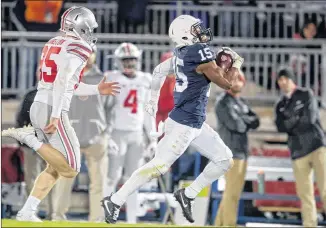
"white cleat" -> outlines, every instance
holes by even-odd
[[[30,140],[32,136],[36,137],[35,134],[35,129],[31,126],[25,126],[22,128],[11,128],[2,131],[2,136],[5,137],[10,137],[15,139],[24,144],[29,145]]]
[[[22,221],[37,222],[44,222],[34,214],[36,213],[32,211],[30,212],[25,212],[19,211],[16,217],[17,222],[18,221]]]

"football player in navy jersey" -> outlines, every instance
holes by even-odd
[[[237,79],[243,60],[240,56],[229,48],[223,48],[224,51],[232,55],[233,65],[227,72],[217,66],[215,61],[216,55],[207,43],[212,40],[211,30],[204,28],[200,20],[188,15],[181,15],[172,22],[169,28],[169,36],[176,45],[173,57],[166,60],[160,64],[154,69],[151,90],[151,99],[145,108],[151,118],[155,118],[160,89],[167,75],[176,74],[175,99],[175,106],[165,123],[165,135],[158,145],[156,154],[152,160],[134,172],[128,181],[115,193],[102,199],[102,205],[105,212],[106,222],[115,223],[118,217],[121,206],[126,200],[129,195],[151,179],[167,172],[170,167],[184,152],[189,145],[195,147],[203,156],[207,157],[210,161],[202,172],[189,187],[177,190],[174,194],[182,209],[184,215],[189,222],[194,222],[192,212],[194,199],[200,191],[224,174],[233,164],[232,153],[215,131],[204,122],[206,118],[206,110],[210,89],[211,81],[226,90],[231,89],[233,81]]]

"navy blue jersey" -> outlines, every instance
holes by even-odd
[[[176,82],[174,94],[175,107],[170,114],[170,118],[181,124],[196,128],[201,128],[202,125],[206,118],[206,108],[209,96],[210,82],[203,74],[198,74],[196,71],[197,66],[203,63],[209,62],[215,59],[215,55],[208,45],[203,43],[199,43],[174,49],[174,55],[173,64],[176,77]]]

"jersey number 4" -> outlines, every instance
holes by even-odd
[[[55,54],[59,54],[61,50],[61,47],[59,47],[51,46],[53,47],[45,46],[42,51],[42,53],[40,63],[40,79],[48,83],[53,83],[56,77],[57,73],[57,65],[54,60],[51,59],[51,55]]]
[[[124,107],[132,108],[131,109],[131,113],[137,113],[138,102],[137,99],[137,90],[130,90],[130,91],[124,102]]]

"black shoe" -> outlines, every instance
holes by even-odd
[[[111,196],[113,195],[111,195],[106,197],[101,201],[104,211],[105,215],[105,219],[106,223],[110,223],[112,224],[116,223],[117,220],[119,215],[120,210],[120,206],[119,206],[115,204],[111,201]]]
[[[184,189],[180,189],[175,192],[174,195],[175,198],[180,205],[182,209],[184,217],[191,223],[195,222],[192,216],[192,210],[193,205],[192,204],[194,199],[188,198],[185,194],[185,189],[183,188]]]

